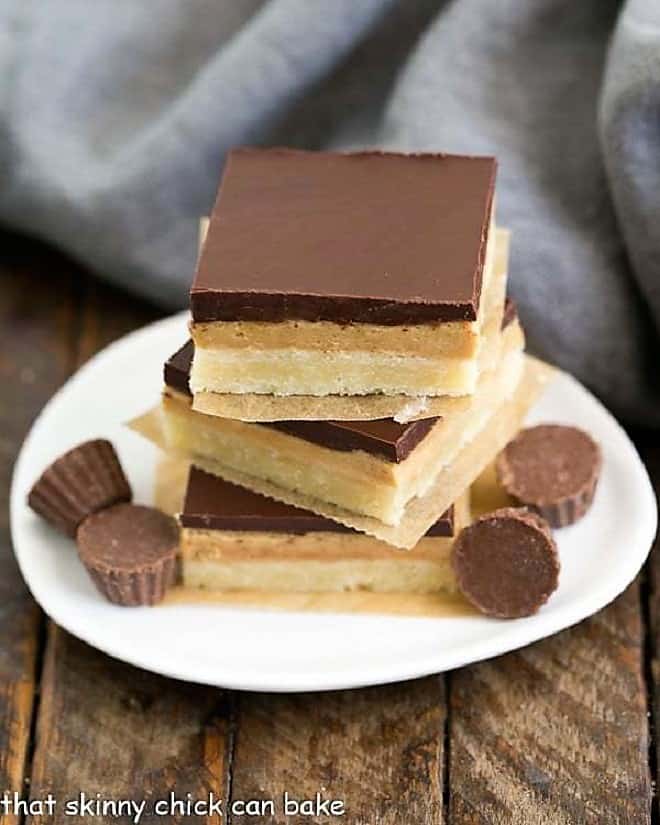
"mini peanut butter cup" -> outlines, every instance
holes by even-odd
[[[131,500],[132,492],[113,446],[108,440],[94,439],[83,443],[68,451],[49,466],[35,483],[28,496],[28,504],[38,514],[63,533],[75,538],[78,526],[90,515],[110,506]]]
[[[112,603],[128,606],[152,605],[162,600],[167,590],[175,581],[179,535],[175,520],[154,508],[129,504],[120,504],[89,516],[78,529],[77,539],[79,556],[99,591]]]
[[[458,586],[462,593],[477,609],[489,616],[506,619],[519,618],[532,615],[545,603],[557,587],[560,566],[556,545],[547,522],[537,514],[525,508],[502,508],[479,518],[471,525],[462,530],[453,547],[451,559]]]
[[[602,465],[601,449],[588,434],[577,428],[563,425],[543,424],[523,430],[505,447],[496,460],[496,470],[499,481],[508,494],[521,504],[530,508],[545,518],[553,528],[572,524],[584,516],[592,504]]]

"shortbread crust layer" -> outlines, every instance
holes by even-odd
[[[162,399],[163,431],[167,447],[187,455],[194,461],[205,459],[315,498],[360,514],[370,516],[390,525],[396,525],[402,516],[406,505],[413,497],[423,495],[441,468],[450,463],[461,447],[474,437],[485,424],[495,408],[514,393],[523,368],[522,335],[518,323],[513,323],[504,333],[506,349],[498,368],[483,376],[469,406],[439,420],[403,461],[395,463],[361,450],[344,451],[328,448],[267,426],[204,415],[191,409],[188,397],[168,390]]]
[[[366,536],[356,534],[350,551],[337,558],[336,543],[328,533],[283,538],[278,534],[246,534],[213,536],[213,532],[183,529],[181,539],[181,565],[183,586],[217,591],[256,590],[291,592],[339,592],[357,590],[376,592],[410,592],[414,593],[455,592],[455,581],[450,562],[450,554],[454,539],[438,537],[421,540],[415,549],[408,552],[398,552],[388,545],[387,555],[370,556],[360,548],[379,541]],[[329,555],[309,554],[319,540]],[[255,551],[272,543],[276,547],[272,552],[255,555]]]
[[[196,346],[190,382],[193,393],[260,394],[281,396],[384,395],[461,395],[472,393],[483,364],[482,349],[486,360],[499,330],[503,313],[508,252],[508,233],[503,229],[491,233],[484,276],[484,289],[477,322],[385,327],[366,324],[341,325],[324,322],[243,323],[235,325],[229,322],[191,326],[191,333]],[[451,328],[448,341],[444,337],[446,327]]]
[[[328,353],[297,350],[282,350],[267,352],[252,350],[226,351],[197,349],[191,376],[191,386],[195,392],[250,393],[287,396],[308,394],[321,396],[334,395],[352,396],[378,393],[388,395],[464,395],[473,392],[478,376],[478,367],[475,359],[444,358],[435,359],[379,353],[355,352]]]

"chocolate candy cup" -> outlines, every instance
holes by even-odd
[[[502,508],[479,518],[471,525],[462,530],[452,549],[451,561],[459,589],[476,608],[487,615],[499,618],[518,618],[532,615],[545,603],[557,587],[560,566],[556,546],[548,524],[538,515],[524,508]]]
[[[28,496],[28,504],[37,513],[59,530],[74,538],[78,527],[89,515],[121,502],[129,502],[132,498],[132,492],[113,446],[108,440],[97,439],[82,443],[60,457],[46,469],[33,486]]]
[[[522,430],[499,455],[496,464],[497,476],[504,489],[518,502],[532,509],[546,519],[553,528],[570,525],[583,517],[592,504],[602,464],[601,450],[589,435],[580,429],[568,426],[545,424]]]
[[[154,508],[128,504],[120,504],[90,516],[79,528],[77,538],[79,555],[99,591],[112,603],[127,606],[150,605],[160,602],[176,577],[176,564],[179,534],[175,520]]]

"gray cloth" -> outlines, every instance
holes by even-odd
[[[64,247],[103,276],[169,307],[184,305],[194,262],[198,216],[210,209],[226,150],[237,144],[286,144],[311,148],[380,146],[400,149],[492,153],[499,157],[498,219],[513,230],[511,290],[518,301],[532,349],[578,375],[620,414],[634,422],[660,423],[660,407],[655,371],[660,315],[660,4],[654,0],[497,0],[324,0],[94,0],[0,0],[1,75],[0,120],[0,220]]]

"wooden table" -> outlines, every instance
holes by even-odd
[[[0,524],[0,738],[0,786],[38,800],[51,791],[59,803],[55,816],[2,816],[0,822],[126,822],[130,819],[65,817],[62,802],[82,791],[118,799],[165,797],[169,791],[205,799],[210,791],[227,800],[280,799],[283,793],[312,798],[316,792],[345,801],[346,815],[330,821],[367,825],[421,823],[649,823],[658,817],[653,792],[658,758],[654,730],[659,694],[660,557],[657,550],[642,574],[615,603],[581,625],[521,651],[446,674],[391,686],[318,695],[267,695],[232,692],[168,680],[111,660],[47,621],[28,595],[12,555],[7,510],[3,506]],[[24,239],[4,235],[0,263],[0,482],[5,500],[9,490],[12,464],[32,420],[59,385],[94,352],[127,331],[156,317],[155,310],[99,283],[60,254]],[[655,478],[660,480],[660,450],[650,434],[637,436]],[[220,823],[218,815],[184,817],[143,817],[142,822]],[[224,817],[229,822],[297,822],[278,812],[274,818]]]

